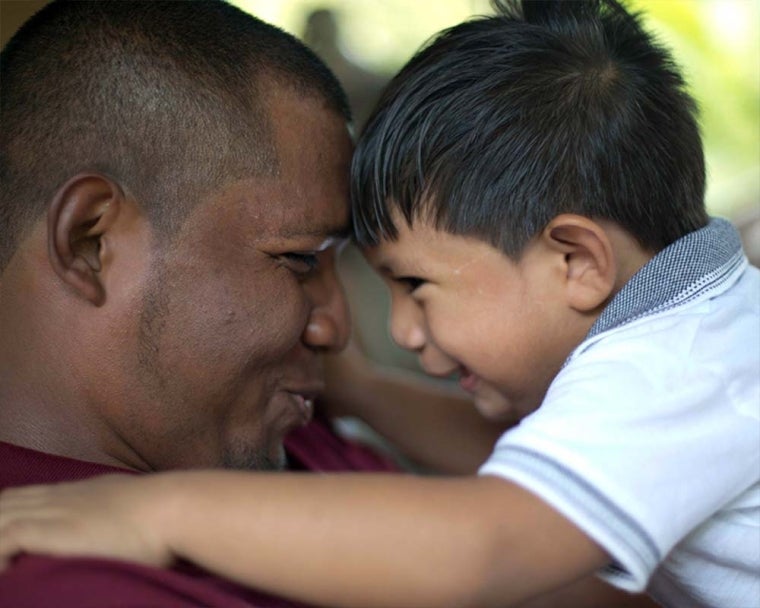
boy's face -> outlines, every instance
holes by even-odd
[[[519,262],[512,261],[496,248],[478,239],[443,232],[419,220],[411,228],[397,215],[398,240],[383,242],[364,251],[368,261],[384,279],[391,291],[391,331],[393,339],[403,348],[416,352],[425,371],[434,376],[458,375],[462,387],[489,406],[480,410],[489,417],[525,416],[539,406],[549,385],[578,340],[578,323],[573,311],[566,305],[563,291],[565,267],[557,253],[544,247],[539,239],[528,245]],[[493,400],[489,383],[505,397],[501,402]]]

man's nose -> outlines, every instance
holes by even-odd
[[[418,304],[408,297],[394,297],[391,302],[390,325],[390,331],[392,338],[397,345],[409,351],[418,352],[424,347],[426,342],[425,333],[422,324],[422,313]]]
[[[338,352],[344,349],[350,336],[350,329],[351,325],[348,305],[343,287],[334,269],[323,270],[320,276],[309,282],[307,289],[313,306],[307,325],[302,336],[303,342],[312,348],[329,352]]]

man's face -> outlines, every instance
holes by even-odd
[[[136,305],[138,322],[136,347],[124,360],[123,404],[111,414],[118,417],[119,432],[144,462],[138,467],[156,470],[183,467],[279,468],[283,465],[282,437],[311,418],[312,399],[324,388],[319,358],[321,352],[342,349],[348,337],[349,323],[345,299],[334,268],[336,249],[348,228],[347,182],[351,145],[346,125],[319,102],[279,90],[271,104],[279,164],[276,176],[246,179],[227,184],[194,208],[172,245],[154,250],[143,296]]]
[[[473,394],[478,409],[490,419],[507,419],[524,416],[539,406],[551,381],[570,351],[572,342],[556,269],[537,246],[530,245],[517,263],[486,242],[441,231],[421,220],[409,227],[400,215],[395,215],[398,239],[385,241],[365,251],[366,258],[384,279],[391,291],[391,335],[400,346],[416,353],[423,368],[431,375],[444,377],[459,375],[461,387]]]

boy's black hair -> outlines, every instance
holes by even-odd
[[[352,201],[355,236],[361,246],[372,246],[397,234],[391,218],[396,208],[409,223],[423,217],[449,233],[479,237],[517,259],[527,243],[557,215],[566,212],[615,221],[647,248],[657,252],[686,233],[704,226],[708,220],[704,205],[704,159],[694,103],[671,57],[642,27],[639,16],[630,14],[614,0],[547,0],[501,3],[497,16],[474,19],[443,31],[413,57],[387,87],[359,142],[352,166]]]
[[[161,0],[57,1],[47,5],[22,26],[0,54],[0,125],[0,270],[7,264],[23,233],[42,212],[53,193],[67,179],[81,171],[94,170],[109,174],[138,198],[154,224],[168,234],[175,230],[194,203],[224,180],[252,174],[271,174],[277,171],[277,158],[265,93],[275,82],[323,99],[327,107],[350,120],[347,98],[334,76],[310,50],[292,36],[220,0],[172,1]]]

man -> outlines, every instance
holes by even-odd
[[[322,391],[319,355],[341,349],[348,335],[346,305],[333,269],[335,247],[347,223],[348,111],[342,91],[326,68],[295,39],[225,4],[214,2],[55,2],[29,21],[2,53],[2,137],[0,155],[0,488],[88,477],[109,472],[139,472],[198,467],[276,469],[284,466],[282,439],[289,431],[290,466],[319,470],[389,468],[369,454],[344,445],[322,427],[308,435],[299,427],[309,419],[314,398]],[[23,556],[0,579],[0,599],[9,605],[39,606],[58,605],[283,606],[292,604],[252,592],[183,564],[167,572],[111,561]]]
[[[347,309],[334,269],[335,249],[347,230],[347,175],[351,151],[348,105],[337,81],[318,59],[293,37],[222,2],[54,2],[28,21],[2,52],[2,142],[0,150],[0,442],[0,487],[84,477],[116,470],[140,472],[195,467],[278,469],[284,465],[283,437],[310,420],[314,399],[324,390],[319,355],[343,348],[348,334]],[[121,597],[136,605],[285,605],[188,568],[167,573],[97,560],[52,560],[24,557],[5,577],[4,592],[29,605],[106,605]]]

